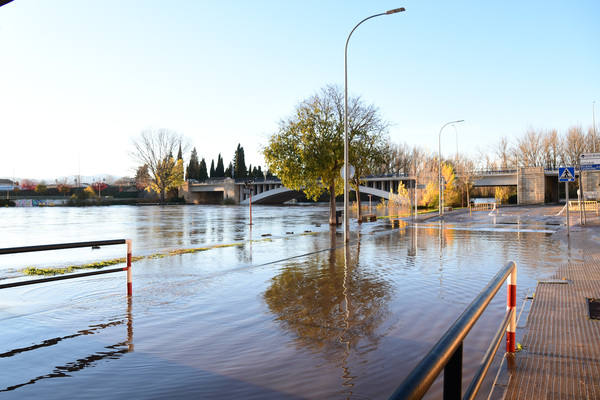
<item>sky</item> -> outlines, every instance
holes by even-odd
[[[465,119],[455,130],[447,128],[442,135],[443,154],[451,156],[457,151],[470,157],[491,149],[503,136],[513,140],[529,129],[557,129],[561,133],[573,125],[592,126],[592,101],[596,101],[597,126],[600,119],[600,4],[598,0],[560,1],[361,1],[281,0],[264,1],[54,0],[16,0],[0,8],[0,178],[52,179],[77,175],[133,176],[137,165],[131,156],[132,142],[143,130],[165,128],[183,135],[208,163],[220,153],[228,164],[239,142],[244,148],[246,163],[265,166],[261,151],[282,120],[290,116],[298,103],[330,84],[344,84],[344,45],[351,28],[363,18],[392,8],[405,7],[406,12],[374,18],[357,28],[350,41],[348,57],[348,92],[378,107],[383,118],[391,123],[389,135],[393,143],[406,143],[437,152],[439,127],[450,120]]]

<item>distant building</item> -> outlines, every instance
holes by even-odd
[[[0,191],[13,191],[15,186],[13,181],[12,181],[8,179],[0,179]]]

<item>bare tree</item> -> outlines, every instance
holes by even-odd
[[[541,166],[542,162],[542,146],[541,135],[533,129],[529,129],[523,137],[517,140],[517,151],[520,159],[525,166]]]
[[[564,165],[573,166],[578,164],[580,156],[586,149],[586,141],[581,126],[571,126],[568,130],[566,135],[563,140],[562,144],[563,152],[563,161]]]
[[[146,130],[141,133],[139,138],[133,140],[134,150],[131,156],[142,166],[147,166],[150,177],[150,188],[158,193],[160,197],[160,201],[164,203],[167,190],[177,187],[183,183],[183,160],[175,160],[173,156],[178,150],[179,146],[186,147],[181,136],[174,132],[164,129]]]
[[[510,156],[510,151],[508,139],[506,137],[502,137],[498,143],[496,149],[496,155],[499,161],[501,169],[505,169],[508,167]]]
[[[544,167],[549,168],[555,169],[559,166],[561,154],[561,144],[558,135],[557,131],[554,129],[543,134],[542,141],[542,158]]]
[[[600,150],[600,136],[597,130],[592,126],[588,127],[588,132],[586,136],[586,151],[591,152],[599,152]]]

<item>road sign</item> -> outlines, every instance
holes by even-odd
[[[560,167],[559,169],[559,173],[558,178],[559,182],[571,182],[575,181],[575,178],[574,167]]]
[[[600,170],[600,153],[584,153],[580,155],[580,162],[581,170]]]
[[[354,177],[355,173],[355,169],[353,165],[349,165],[349,179],[351,179]],[[343,165],[340,172],[341,177],[344,178],[344,173],[345,169]]]

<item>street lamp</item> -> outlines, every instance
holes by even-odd
[[[392,9],[385,12],[372,15],[362,20],[357,24],[354,27],[349,34],[346,40],[344,62],[345,76],[344,121],[344,200],[344,243],[349,242],[349,201],[348,194],[349,186],[348,182],[349,178],[348,147],[349,147],[348,140],[348,89],[347,66],[348,43],[354,31],[364,22],[370,19],[380,16],[393,14],[405,11],[405,8],[400,8]]]
[[[593,120],[593,136],[594,134],[593,143],[593,152],[596,152],[596,131],[595,112],[595,105],[596,101],[594,101],[592,102]]]
[[[443,196],[442,185],[441,162],[441,133],[445,127],[452,124],[464,122],[464,120],[457,120],[448,122],[442,126],[439,132],[438,141],[438,158],[439,166],[438,175],[439,193],[439,197],[438,201],[439,205],[439,216],[441,217],[443,214]]]

